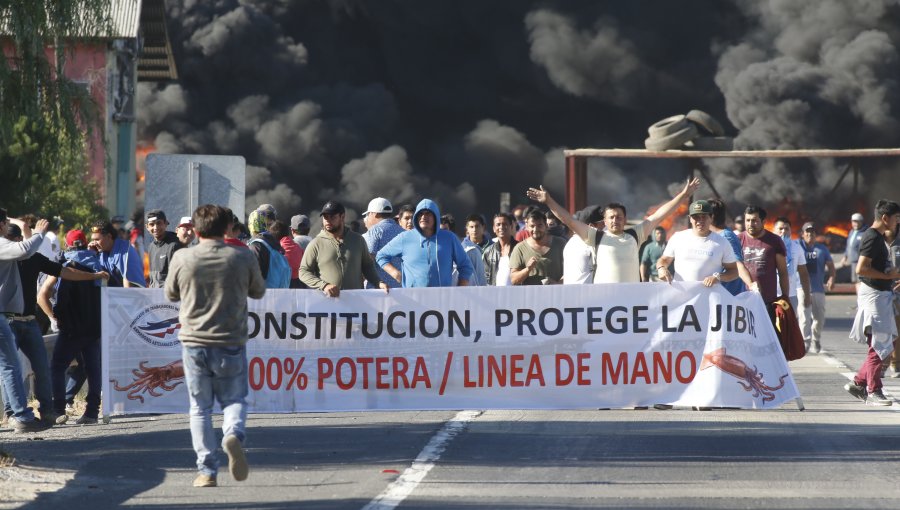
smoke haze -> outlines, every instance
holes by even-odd
[[[513,203],[526,203],[525,188],[541,183],[562,199],[564,176],[563,147],[642,148],[647,126],[664,117],[697,108],[716,116],[736,139],[736,147],[748,149],[893,147],[900,145],[898,126],[898,8],[896,0],[848,2],[842,0],[642,2],[582,1],[297,1],[293,2],[168,0],[169,26],[181,78],[177,84],[139,84],[139,133],[160,152],[244,155],[248,163],[247,208],[272,202],[284,218],[299,212],[315,213],[328,198],[343,200],[354,218],[374,196],[384,196],[397,205],[430,197],[459,218],[471,212],[495,213],[500,192],[511,191]],[[706,160],[713,185],[732,206],[755,201],[769,207],[787,202],[843,220],[853,203],[871,204],[878,196],[898,197],[893,160],[862,161],[863,195],[853,197],[849,178],[840,188],[846,202],[825,196],[843,172],[846,161]],[[593,203],[620,201],[636,214],[678,190],[690,169],[680,161],[591,160],[588,200]]]

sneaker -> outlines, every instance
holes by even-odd
[[[891,367],[891,371],[890,376],[892,378],[900,378],[900,369],[899,369],[895,367]]]
[[[67,403],[65,409],[66,414],[69,415],[74,415],[76,412],[76,410],[73,403]]]
[[[229,459],[229,470],[234,480],[239,481],[247,480],[249,469],[243,449],[240,441],[234,434],[229,434],[223,441],[223,448]]]
[[[850,382],[843,387],[849,393],[856,398],[861,400],[865,402],[867,399],[867,390],[865,386],[856,384],[855,382]]]
[[[21,421],[12,417],[9,422],[16,433],[27,433],[40,432],[46,430],[51,427],[51,425],[40,420],[34,419],[27,421]]]
[[[40,420],[47,423],[51,426],[57,424],[60,415],[56,413],[51,411],[41,412],[40,415],[41,416]]]
[[[217,487],[217,482],[215,475],[209,475],[201,473],[194,479],[193,483],[193,487]]]
[[[821,352],[821,345],[819,341],[812,341],[809,349],[807,350],[810,352],[816,354]]]
[[[76,420],[75,419],[75,424],[79,425],[92,424],[97,424],[98,422],[98,418],[96,417],[91,417],[84,415],[83,415]]]
[[[68,422],[69,418],[70,417],[66,414],[61,414],[57,416],[55,420],[55,424],[60,425],[62,425]]]
[[[866,403],[870,405],[881,406],[891,406],[893,402],[892,399],[886,398],[880,389],[867,394]]]

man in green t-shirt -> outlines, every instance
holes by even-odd
[[[511,281],[513,285],[527,285],[560,284],[563,272],[563,252],[566,242],[562,238],[548,234],[548,228],[545,213],[537,209],[533,209],[526,217],[526,228],[531,236],[519,243],[513,248],[510,258]]]

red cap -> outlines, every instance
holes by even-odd
[[[82,246],[86,246],[87,242],[86,237],[82,230],[74,229],[69,231],[66,235],[66,244],[70,247],[74,246],[76,243],[80,243]]]

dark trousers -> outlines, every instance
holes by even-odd
[[[60,331],[51,362],[51,375],[54,411],[60,414],[64,414],[67,401],[67,378],[66,374],[68,367],[78,354],[82,354],[84,361],[84,369],[87,375],[88,390],[86,400],[87,406],[84,415],[95,418],[99,416],[101,397],[102,378],[101,365],[101,343],[99,338],[74,335]]]

